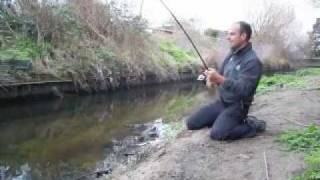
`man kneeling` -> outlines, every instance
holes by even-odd
[[[227,39],[230,43],[231,51],[225,59],[219,72],[210,68],[205,73],[207,80],[207,86],[214,84],[218,85],[219,97],[217,101],[202,108],[187,120],[187,128],[190,130],[196,130],[205,127],[211,127],[210,137],[215,140],[234,140],[249,137],[253,137],[258,133],[264,131],[266,125],[264,121],[260,121],[251,116],[247,116],[249,108],[251,104],[262,73],[262,65],[260,61],[252,47],[250,40],[252,32],[251,28],[249,24],[241,21],[233,24],[228,32]]]

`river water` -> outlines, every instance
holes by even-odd
[[[205,91],[204,85],[194,84],[187,84],[166,85],[131,89],[133,90],[115,92],[110,95],[99,95],[79,97],[80,96],[68,96],[61,100],[50,100],[44,101],[24,102],[19,104],[3,105],[0,109],[0,180],[5,179],[70,179],[95,166],[99,162],[105,159],[115,140],[120,141],[134,133],[133,125],[151,122],[162,117],[168,110],[168,108],[173,99],[185,98],[191,98],[196,95]]]

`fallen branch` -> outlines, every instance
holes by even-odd
[[[265,152],[263,153],[264,157],[265,170],[266,174],[266,179],[269,180],[269,176],[268,167],[267,161],[266,154]]]

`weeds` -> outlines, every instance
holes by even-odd
[[[280,135],[277,141],[283,144],[286,150],[301,152],[305,153],[305,160],[308,166],[308,168],[300,175],[294,178],[297,180],[313,180],[320,179],[320,129],[317,125],[312,125],[310,126],[304,130],[298,131],[290,131]]]
[[[283,134],[279,137],[278,141],[283,143],[286,145],[286,149],[288,150],[304,152],[309,153],[313,151],[319,149],[320,151],[320,129],[319,127],[315,125],[311,125],[306,129],[302,131],[290,131]]]

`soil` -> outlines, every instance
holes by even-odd
[[[175,180],[232,180],[236,179],[257,180],[263,180],[268,178],[271,180],[285,180],[290,179],[302,171],[306,167],[302,154],[284,151],[281,145],[275,141],[277,135],[287,130],[300,129],[309,124],[320,122],[320,90],[316,88],[302,89],[291,89],[283,87],[274,92],[270,92],[266,94],[257,96],[249,114],[254,116],[267,122],[267,128],[265,132],[253,138],[225,142],[214,141],[209,138],[209,129],[206,128],[198,131],[191,131],[185,130],[174,140],[165,144],[154,143],[154,151],[143,160],[132,167],[125,167],[114,169],[111,179],[130,180],[166,180],[170,179]],[[319,83],[314,83],[314,87],[319,87]],[[318,77],[313,82],[320,82]]]

